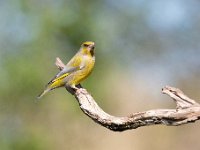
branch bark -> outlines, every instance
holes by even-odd
[[[75,91],[71,89],[67,88],[66,89],[72,94],[73,94],[78,102],[81,109],[84,113],[85,114],[97,123],[113,131],[123,131],[133,129],[144,126],[155,125],[160,124],[170,126],[176,126],[185,124],[193,122],[200,119],[200,104],[199,104],[194,100],[186,96],[182,91],[178,89],[173,87],[167,86],[162,89],[162,94],[166,94],[172,98],[175,101],[176,105],[176,109],[158,109],[146,111],[141,112],[133,113],[130,115],[123,117],[119,117],[113,116],[103,111],[98,105],[95,101],[93,97],[88,93],[86,89],[82,88],[79,84],[79,89]],[[60,70],[62,69],[64,64],[62,62],[58,57],[56,61],[56,65]]]

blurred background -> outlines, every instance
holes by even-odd
[[[82,84],[94,97],[99,105],[108,113],[118,116],[124,116],[134,112],[160,108],[175,108],[175,104],[168,96],[161,94],[161,88],[168,85],[180,88],[190,97],[198,101],[200,95],[200,0],[170,0],[166,1],[150,0],[47,0],[0,0],[0,121],[0,150],[7,150],[82,150],[123,149],[130,150],[135,149],[144,150],[148,149],[161,150],[173,149],[180,150],[199,150],[200,123],[198,122],[177,127],[155,126],[144,127],[120,133],[113,132],[95,123],[81,112],[75,98],[63,88],[52,91],[36,103],[36,96],[43,90],[44,86],[58,71],[54,64],[57,55],[66,63],[76,53],[83,41],[90,40],[96,42],[96,66],[91,76]]]

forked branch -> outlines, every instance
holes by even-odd
[[[135,129],[139,127],[152,125],[161,124],[169,126],[176,126],[193,122],[200,119],[200,104],[186,96],[182,91],[178,89],[173,87],[167,86],[162,89],[162,94],[166,94],[172,98],[175,101],[176,105],[176,109],[158,109],[141,112],[134,113],[128,116],[124,117],[117,117],[110,115],[102,110],[97,104],[93,98],[87,91],[86,89],[81,88],[80,84],[79,86],[80,88],[76,91],[71,90],[73,89],[67,89],[70,93],[74,95],[77,100],[82,111],[93,120],[97,123],[113,131],[123,131],[133,129]],[[62,69],[64,65],[61,60],[57,58],[56,64],[59,69]]]

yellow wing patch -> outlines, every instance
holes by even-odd
[[[51,88],[56,88],[64,85],[66,83],[62,81],[64,80],[63,79],[69,75],[69,73],[66,73],[61,76],[53,80],[51,84],[50,85]]]

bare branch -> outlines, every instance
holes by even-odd
[[[167,86],[162,89],[162,93],[166,94],[172,98],[175,101],[176,105],[176,109],[158,109],[141,112],[134,113],[128,116],[124,117],[118,117],[110,115],[102,110],[95,101],[92,96],[88,93],[86,89],[83,89],[79,84],[79,88],[76,92],[68,87],[67,89],[70,93],[74,95],[77,100],[82,111],[93,120],[97,123],[113,131],[123,131],[133,129],[144,126],[155,125],[160,124],[170,126],[176,126],[193,122],[200,119],[200,105],[195,101],[186,96],[182,91],[178,89],[173,87]],[[60,62],[61,63],[57,63],[58,68],[61,68],[63,65],[62,61],[58,58]]]
[[[128,116],[124,117],[116,117],[108,114],[101,109],[97,104],[93,98],[85,89],[81,88],[74,93],[74,94],[79,104],[82,111],[88,116],[96,122],[105,127],[114,131],[124,131],[130,129],[135,129],[139,127],[144,126],[160,124],[171,126],[175,126],[184,124],[198,120],[200,117],[200,107],[195,101],[195,104],[190,106],[177,109],[160,109],[152,110],[141,112],[134,113]],[[165,90],[166,94],[175,99],[175,98],[172,92],[167,89],[168,88],[174,88],[168,86]],[[179,91],[175,91],[178,98],[182,96],[182,92],[178,90]]]

